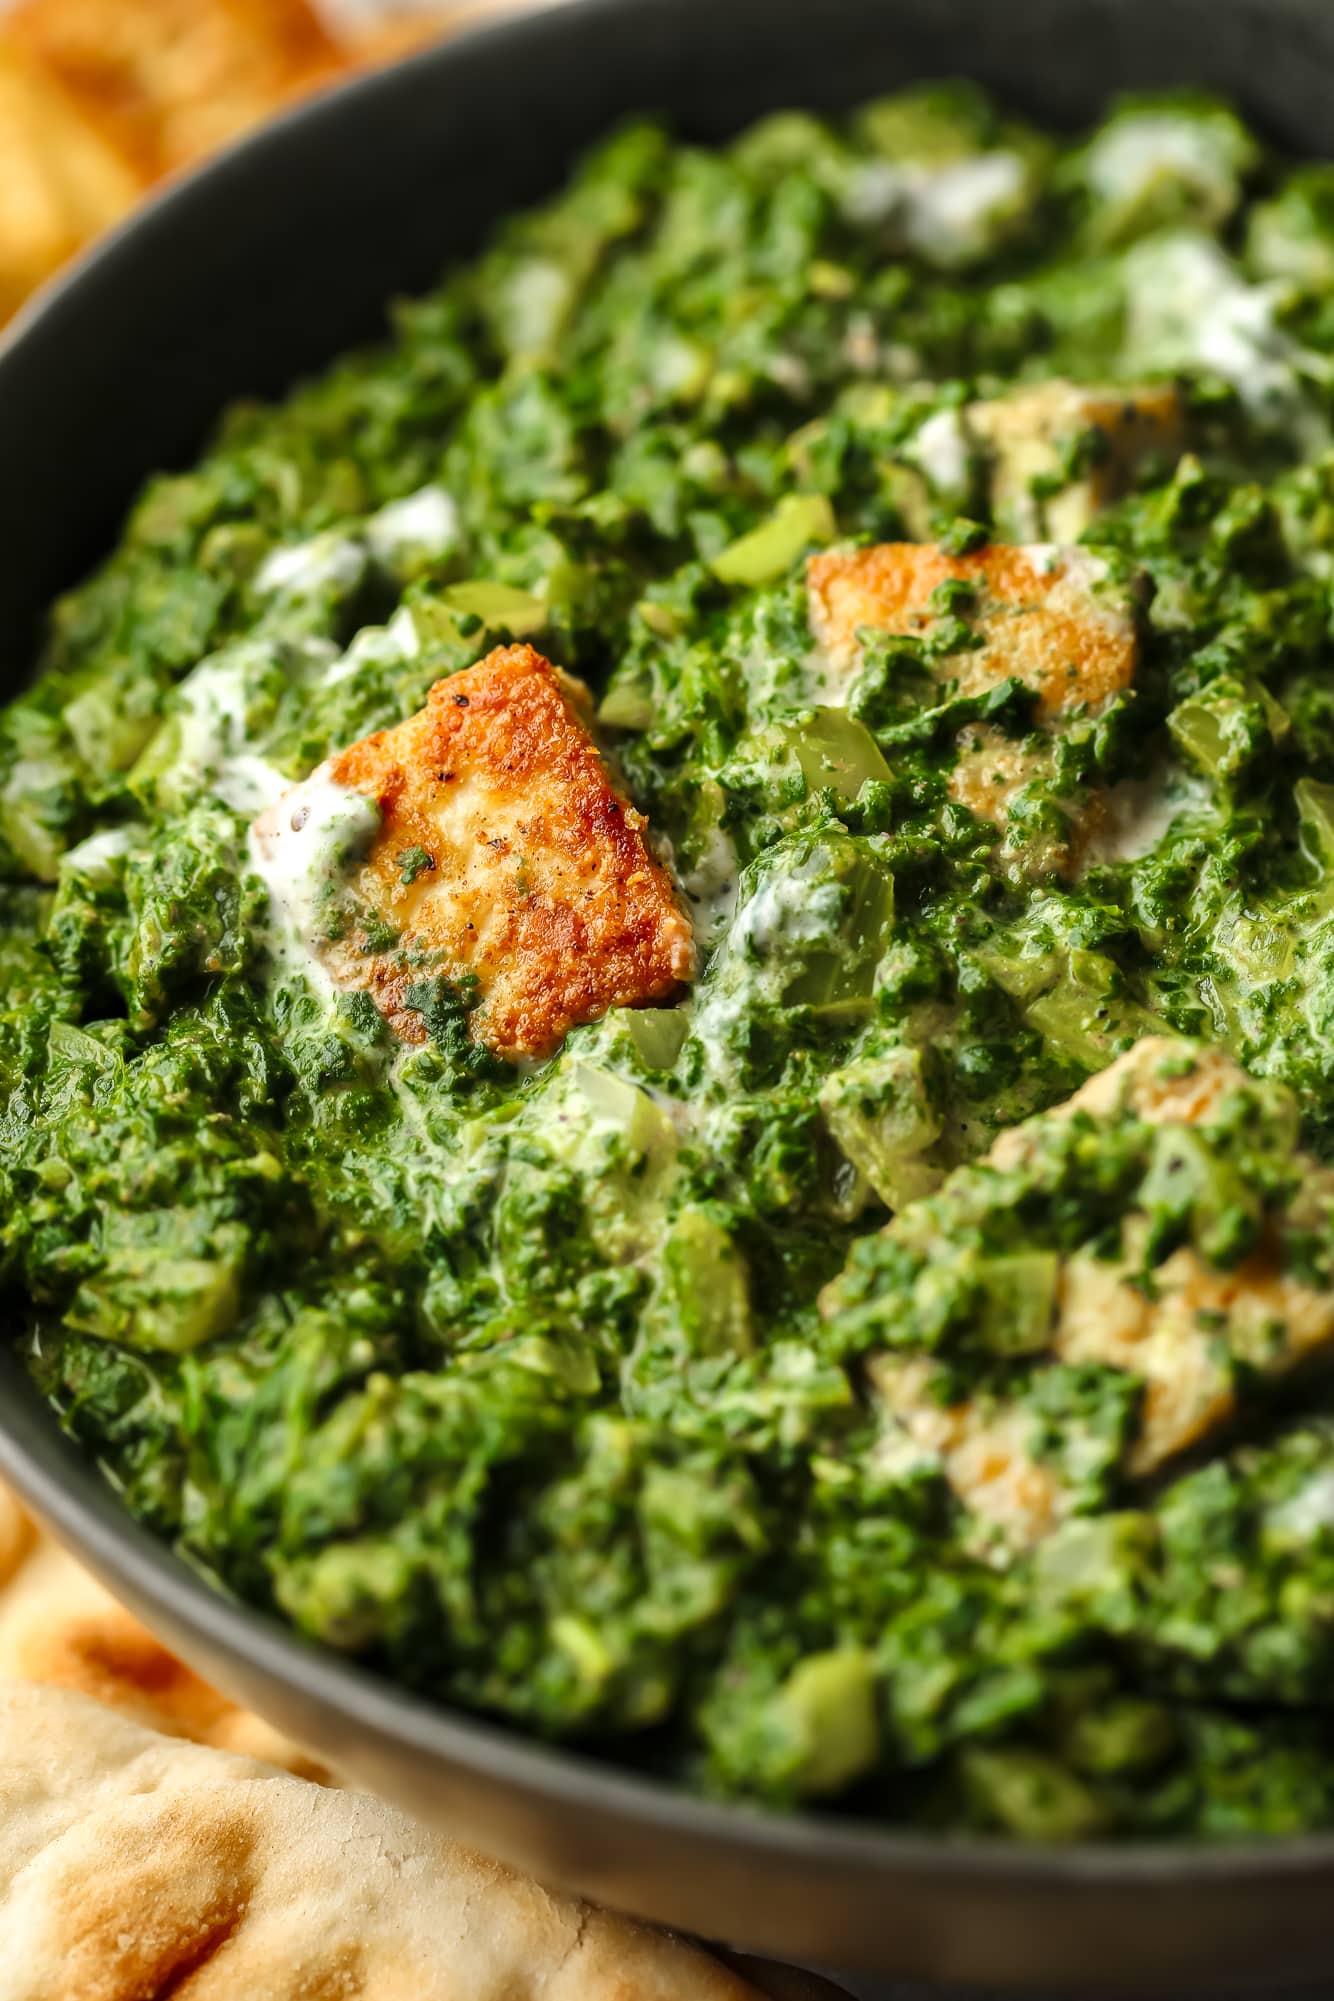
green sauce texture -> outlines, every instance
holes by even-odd
[[[23,1354],[45,1396],[137,1514],[222,1587],[426,1694],[714,1793],[1027,1838],[1278,1833],[1334,1825],[1334,1401],[1319,1362],[1334,1349],[1334,582],[1334,167],[1273,158],[1226,105],[1193,95],[1126,100],[1077,143],[1034,132],[966,85],[877,100],[837,126],[787,112],[708,152],[630,124],[428,297],[394,307],[392,338],[270,405],[230,409],[197,469],[151,480],[103,568],[54,607],[37,676],[0,715],[0,1270]],[[333,754],[420,711],[431,686],[523,641],[592,690],[598,735],[693,921],[699,975],[656,1006],[613,1006],[541,1060],[509,1061],[477,1035],[477,983],[436,956],[406,988],[420,1040],[402,1040],[361,985],[330,979],[282,900],[302,897],[325,943],[348,936],[347,870],[379,809],[338,794],[286,889],[258,867],[250,823]],[[1068,557],[1122,664],[1107,685],[1039,687],[997,647],[1030,629],[984,566],[1008,545]],[[941,551],[948,568],[914,619],[821,629],[814,580],[880,544]],[[1054,1110],[1149,1037],[1136,1089]],[[405,892],[431,880],[437,856],[419,839],[396,856]],[[1164,1123],[1154,1106],[1211,1078],[1197,1113]],[[399,950],[395,926],[362,911],[362,951]]]

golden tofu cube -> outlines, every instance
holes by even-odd
[[[665,870],[645,842],[645,821],[616,786],[590,733],[588,692],[526,645],[495,650],[479,664],[435,685],[422,711],[338,754],[259,818],[251,848],[271,885],[292,880],[292,843],[308,838],[311,811],[325,811],[330,797],[370,802],[370,839],[339,865],[347,923],[303,922],[304,942],[338,987],[364,989],[403,1040],[420,1043],[428,1032],[411,998],[418,984],[439,974],[470,990],[477,1002],[468,1019],[475,1039],[510,1060],[550,1055],[573,1025],[594,1021],[611,1008],[667,1001],[696,970],[692,931]]]
[[[1038,718],[1055,718],[1078,708],[1095,710],[1132,684],[1137,662],[1137,631],[1130,595],[1111,584],[1104,560],[1077,547],[990,545],[967,556],[951,556],[931,544],[901,543],[816,554],[806,568],[812,626],[835,672],[852,674],[860,662],[862,629],[925,638],[940,615],[932,606],[932,593],[951,579],[971,585],[975,596],[969,619],[981,644],[949,655],[938,671],[964,694],[979,694],[1013,676],[1036,693]]]
[[[960,732],[958,759],[948,778],[948,796],[975,816],[1006,834],[1019,795],[1030,785],[1050,784],[1056,776],[1056,750],[1054,737],[1033,745],[1014,741],[993,726],[975,725]],[[1012,855],[1007,844],[1000,856],[1022,880],[1071,873],[1083,858],[1088,837],[1101,821],[1100,800],[1086,793],[1068,802],[1065,830],[1019,845]]]
[[[1185,446],[1185,420],[1180,394],[1172,384],[1121,389],[1084,387],[1058,379],[970,405],[964,414],[967,431],[981,444],[989,461],[992,515],[1002,533],[1024,540],[1048,536],[1060,542],[1076,542],[1098,513],[1124,495],[1148,460],[1176,461]]]
[[[935,671],[965,694],[979,694],[1012,676],[1036,692],[1035,721],[1052,738],[1077,714],[1095,715],[1133,683],[1139,652],[1132,595],[1112,582],[1103,558],[1079,547],[993,544],[969,556],[955,557],[930,544],[899,543],[850,552],[834,550],[812,557],[807,570],[811,622],[834,677],[852,675],[860,664],[863,630],[927,637],[939,615],[931,601],[939,586],[953,579],[969,584],[974,595],[966,614],[978,643],[937,660]],[[1055,743],[1017,743],[992,727],[976,725],[963,730],[948,790],[952,799],[1004,833],[1023,787],[1054,777]],[[1076,869],[1101,812],[1097,796],[1085,794],[1068,805],[1068,830],[1006,848],[996,858],[1006,873],[1027,879]]]
[[[1096,1364],[1125,1371],[1143,1385],[1138,1425],[1124,1468],[1129,1478],[1146,1478],[1226,1426],[1237,1411],[1236,1361],[1258,1379],[1280,1378],[1334,1344],[1334,1294],[1314,1289],[1284,1267],[1278,1241],[1266,1241],[1235,1268],[1218,1268],[1185,1244],[1154,1267],[1151,1294],[1142,1284],[1147,1217],[1132,1211],[1123,1221],[1120,1254],[1111,1257],[1080,1247],[1060,1257],[1045,1359],[1062,1364]],[[940,1372],[933,1357],[897,1354],[876,1355],[869,1365],[870,1379],[895,1433],[938,1462],[959,1499],[981,1526],[1016,1547],[1029,1547],[1060,1523],[1071,1503],[1058,1474],[1034,1449],[1034,1426],[1022,1405],[995,1392],[944,1405],[935,1391]],[[1195,1125],[1208,1120],[1226,1094],[1248,1080],[1227,1054],[1155,1036],[1144,1039],[1052,1111],[1000,1135],[983,1164],[1005,1171],[1020,1167],[1041,1148],[1044,1131],[1077,1115],[1108,1122],[1128,1113],[1151,1125]],[[1334,1172],[1309,1159],[1289,1222],[1300,1225],[1334,1209]],[[926,1212],[906,1210],[886,1228],[921,1236]],[[837,1282],[825,1309],[837,1306]]]
[[[1262,1247],[1234,1269],[1220,1270],[1184,1246],[1155,1269],[1155,1299],[1149,1300],[1136,1282],[1142,1264],[1132,1228],[1121,1263],[1076,1251],[1063,1261],[1052,1352],[1065,1363],[1097,1362],[1128,1369],[1145,1380],[1145,1401],[1130,1471],[1145,1475],[1202,1438],[1232,1413],[1236,1402],[1229,1375],[1218,1358],[1216,1329],[1226,1327],[1229,1345],[1261,1376],[1280,1376],[1334,1339],[1334,1297],[1303,1285],[1279,1267],[1272,1247]],[[1182,1046],[1157,1036],[1143,1039],[1047,1117],[1067,1119],[1079,1113],[1105,1119],[1127,1110],[1149,1124],[1197,1125],[1209,1118],[1227,1092],[1246,1080],[1230,1056],[1216,1048],[1196,1052],[1182,1075],[1168,1058]],[[1316,1206],[1334,1199],[1334,1173],[1310,1159],[1302,1199]],[[1019,1163],[1033,1138],[1022,1126],[999,1138],[990,1156],[1001,1168]]]
[[[939,1367],[927,1357],[881,1354],[868,1363],[869,1378],[891,1426],[880,1448],[888,1460],[898,1456],[905,1438],[914,1454],[938,1465],[958,1499],[979,1524],[978,1543],[984,1548],[997,1536],[1009,1547],[1030,1548],[1057,1527],[1067,1512],[1067,1497],[1056,1470],[1037,1457],[1034,1420],[1022,1406],[978,1399],[946,1404],[935,1393]]]

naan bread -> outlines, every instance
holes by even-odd
[[[193,163],[268,116],[296,95],[337,76],[347,65],[344,56],[308,0],[21,0],[9,13],[4,32],[64,90],[80,117],[146,184]]]
[[[670,1936],[555,1894],[426,1830],[365,1796],[315,1786],[250,1759],[164,1738],[78,1695],[52,1687],[0,1683],[0,1953],[5,2001],[244,2001],[755,2001],[759,1990],[700,1951]]]
[[[142,183],[119,155],[86,121],[68,93],[23,48],[13,45],[0,28],[0,322],[7,318],[36,286],[45,280],[89,238],[119,221],[139,199]]]
[[[327,1767],[256,1716],[226,1699],[172,1654],[53,1540],[39,1534],[10,1492],[0,1484],[0,1676],[60,1686],[92,1697],[147,1728],[258,1758],[320,1783],[332,1782]]]
[[[305,0],[0,0],[0,323],[84,244],[121,219],[160,177],[189,167],[295,99],[358,68],[389,61],[512,0],[467,0],[460,6],[352,9]]]
[[[334,1776],[308,1753],[198,1678],[33,1523],[7,1488],[0,1484],[0,1968],[25,1967],[25,1986],[0,1981],[2,2001],[184,2001],[526,2001],[786,2001],[817,2001],[834,1990],[803,1975],[746,1964],[744,1979],[659,1933],[546,1892],[361,1796],[322,1792]]]

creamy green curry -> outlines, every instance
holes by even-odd
[[[1227,107],[1199,97],[1125,100],[1086,138],[1058,143],[953,85],[875,101],[838,126],[786,113],[709,152],[632,124],[428,297],[394,309],[392,338],[270,406],[232,408],[197,469],[152,480],[104,567],[54,608],[37,677],[0,717],[0,1181],[9,1314],[35,1381],[133,1510],[219,1585],[425,1694],[715,1793],[1034,1838],[1290,1831],[1334,1817],[1334,1119],[1334,168],[1275,159]]]

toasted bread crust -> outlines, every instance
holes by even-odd
[[[645,846],[643,819],[617,790],[580,715],[582,691],[527,645],[497,649],[478,665],[436,685],[420,713],[351,747],[331,761],[327,776],[378,801],[382,824],[356,883],[362,899],[401,933],[397,948],[377,955],[340,951],[331,969],[340,981],[367,985],[381,1011],[405,1040],[422,1040],[426,1030],[405,999],[427,961],[442,973],[476,978],[482,1001],[471,1018],[475,1037],[508,1058],[549,1055],[571,1026],[597,1019],[610,1008],[667,1000],[696,968],[692,932],[665,871]],[[417,851],[416,871],[403,860]]]
[[[133,205],[140,195],[140,181],[111,146],[85,120],[57,79],[47,75],[25,50],[0,39],[0,323],[89,236],[116,223]]]
[[[366,1794],[311,1785],[249,1757],[172,1740],[65,1689],[0,1683],[0,1753],[5,1809],[0,1818],[0,1956],[6,2001],[420,2001],[757,2001],[764,1991],[816,1999],[823,1986],[761,1988],[691,1944],[541,1886],[425,1828]]]
[[[267,115],[300,90],[333,77],[344,64],[339,51],[309,0],[114,0],[23,0],[7,22],[8,32],[60,82],[87,121],[146,182],[191,163]]]

